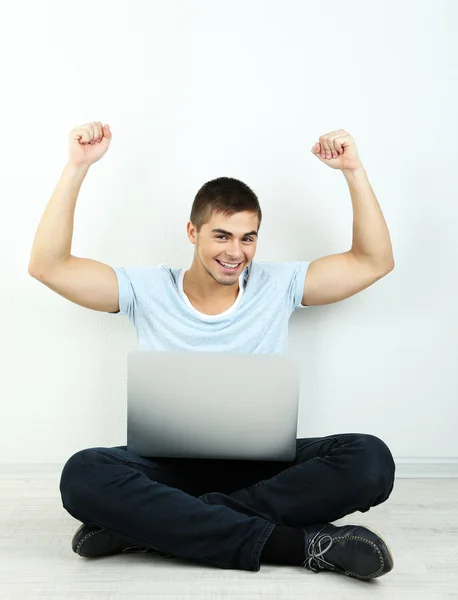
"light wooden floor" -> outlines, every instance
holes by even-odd
[[[214,600],[233,598],[240,600],[270,599],[357,600],[407,600],[458,599],[458,479],[398,479],[389,501],[364,513],[357,512],[336,523],[363,523],[379,532],[388,541],[396,565],[390,574],[370,582],[363,582],[334,573],[313,573],[301,567],[262,565],[259,572],[224,570],[174,558],[170,559],[151,554],[121,555],[96,559],[83,559],[72,552],[70,543],[73,533],[80,524],[62,508],[58,489],[59,471],[8,471],[0,467],[0,599],[15,600],[70,598],[74,600],[106,600],[138,598],[152,598]]]

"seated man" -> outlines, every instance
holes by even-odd
[[[64,465],[60,486],[64,509],[83,523],[73,537],[72,548],[80,556],[91,557],[124,552],[157,552],[168,557],[188,558],[221,568],[258,571],[262,563],[301,565],[312,571],[329,570],[366,580],[388,573],[393,567],[393,558],[385,541],[371,529],[357,525],[334,526],[332,522],[358,510],[364,512],[386,500],[394,487],[395,465],[390,450],[380,438],[369,434],[346,433],[321,437],[297,439],[296,458],[290,462],[188,459],[144,457],[128,452],[126,446],[89,448],[78,451]],[[113,268],[99,262],[71,255],[73,216],[79,189],[90,165],[100,159],[109,147],[112,132],[98,121],[73,129],[70,138],[70,159],[40,223],[33,246],[29,272],[54,291],[77,304],[95,310],[127,315],[136,329],[140,347],[158,350],[201,350],[243,353],[283,353],[286,349],[289,316],[298,308],[341,301],[370,286],[394,268],[389,234],[350,135],[342,130],[323,136],[311,151],[330,167],[342,169],[349,184],[354,210],[353,248],[349,251],[314,261],[258,262],[254,260],[262,215],[257,196],[244,182],[223,176],[204,184],[195,197],[187,227],[188,239],[196,246],[190,269],[176,269],[163,264],[151,267]],[[220,377],[236,380],[237,373],[222,373]]]

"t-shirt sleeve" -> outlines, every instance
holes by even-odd
[[[118,284],[119,304],[120,310],[117,312],[111,312],[108,314],[124,315],[128,314],[129,318],[133,319],[134,313],[136,307],[137,301],[134,282],[136,278],[136,273],[139,269],[138,268],[112,267],[117,277]]]
[[[268,275],[274,279],[276,283],[275,288],[275,294],[280,292],[284,298],[285,303],[292,313],[297,309],[302,308],[308,308],[302,304],[305,281],[310,261],[281,261],[277,262],[263,261],[258,263],[262,270],[266,271]]]
[[[285,270],[285,276],[289,279],[290,283],[288,287],[288,298],[294,310],[302,308],[308,308],[308,306],[302,305],[302,299],[304,291],[305,280],[310,261],[289,261],[291,262],[281,263]]]

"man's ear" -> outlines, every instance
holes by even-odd
[[[191,221],[188,221],[187,226],[187,231],[188,237],[191,243],[195,244],[196,242],[197,234],[195,226],[193,225]]]

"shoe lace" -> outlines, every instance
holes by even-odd
[[[307,549],[307,558],[302,565],[314,572],[318,572],[321,569],[329,568],[334,570],[334,565],[333,565],[321,557],[330,549],[333,544],[333,540],[331,536],[326,534],[318,538],[318,537],[322,530],[320,530],[311,541]],[[327,546],[322,546],[325,542],[329,542]]]

